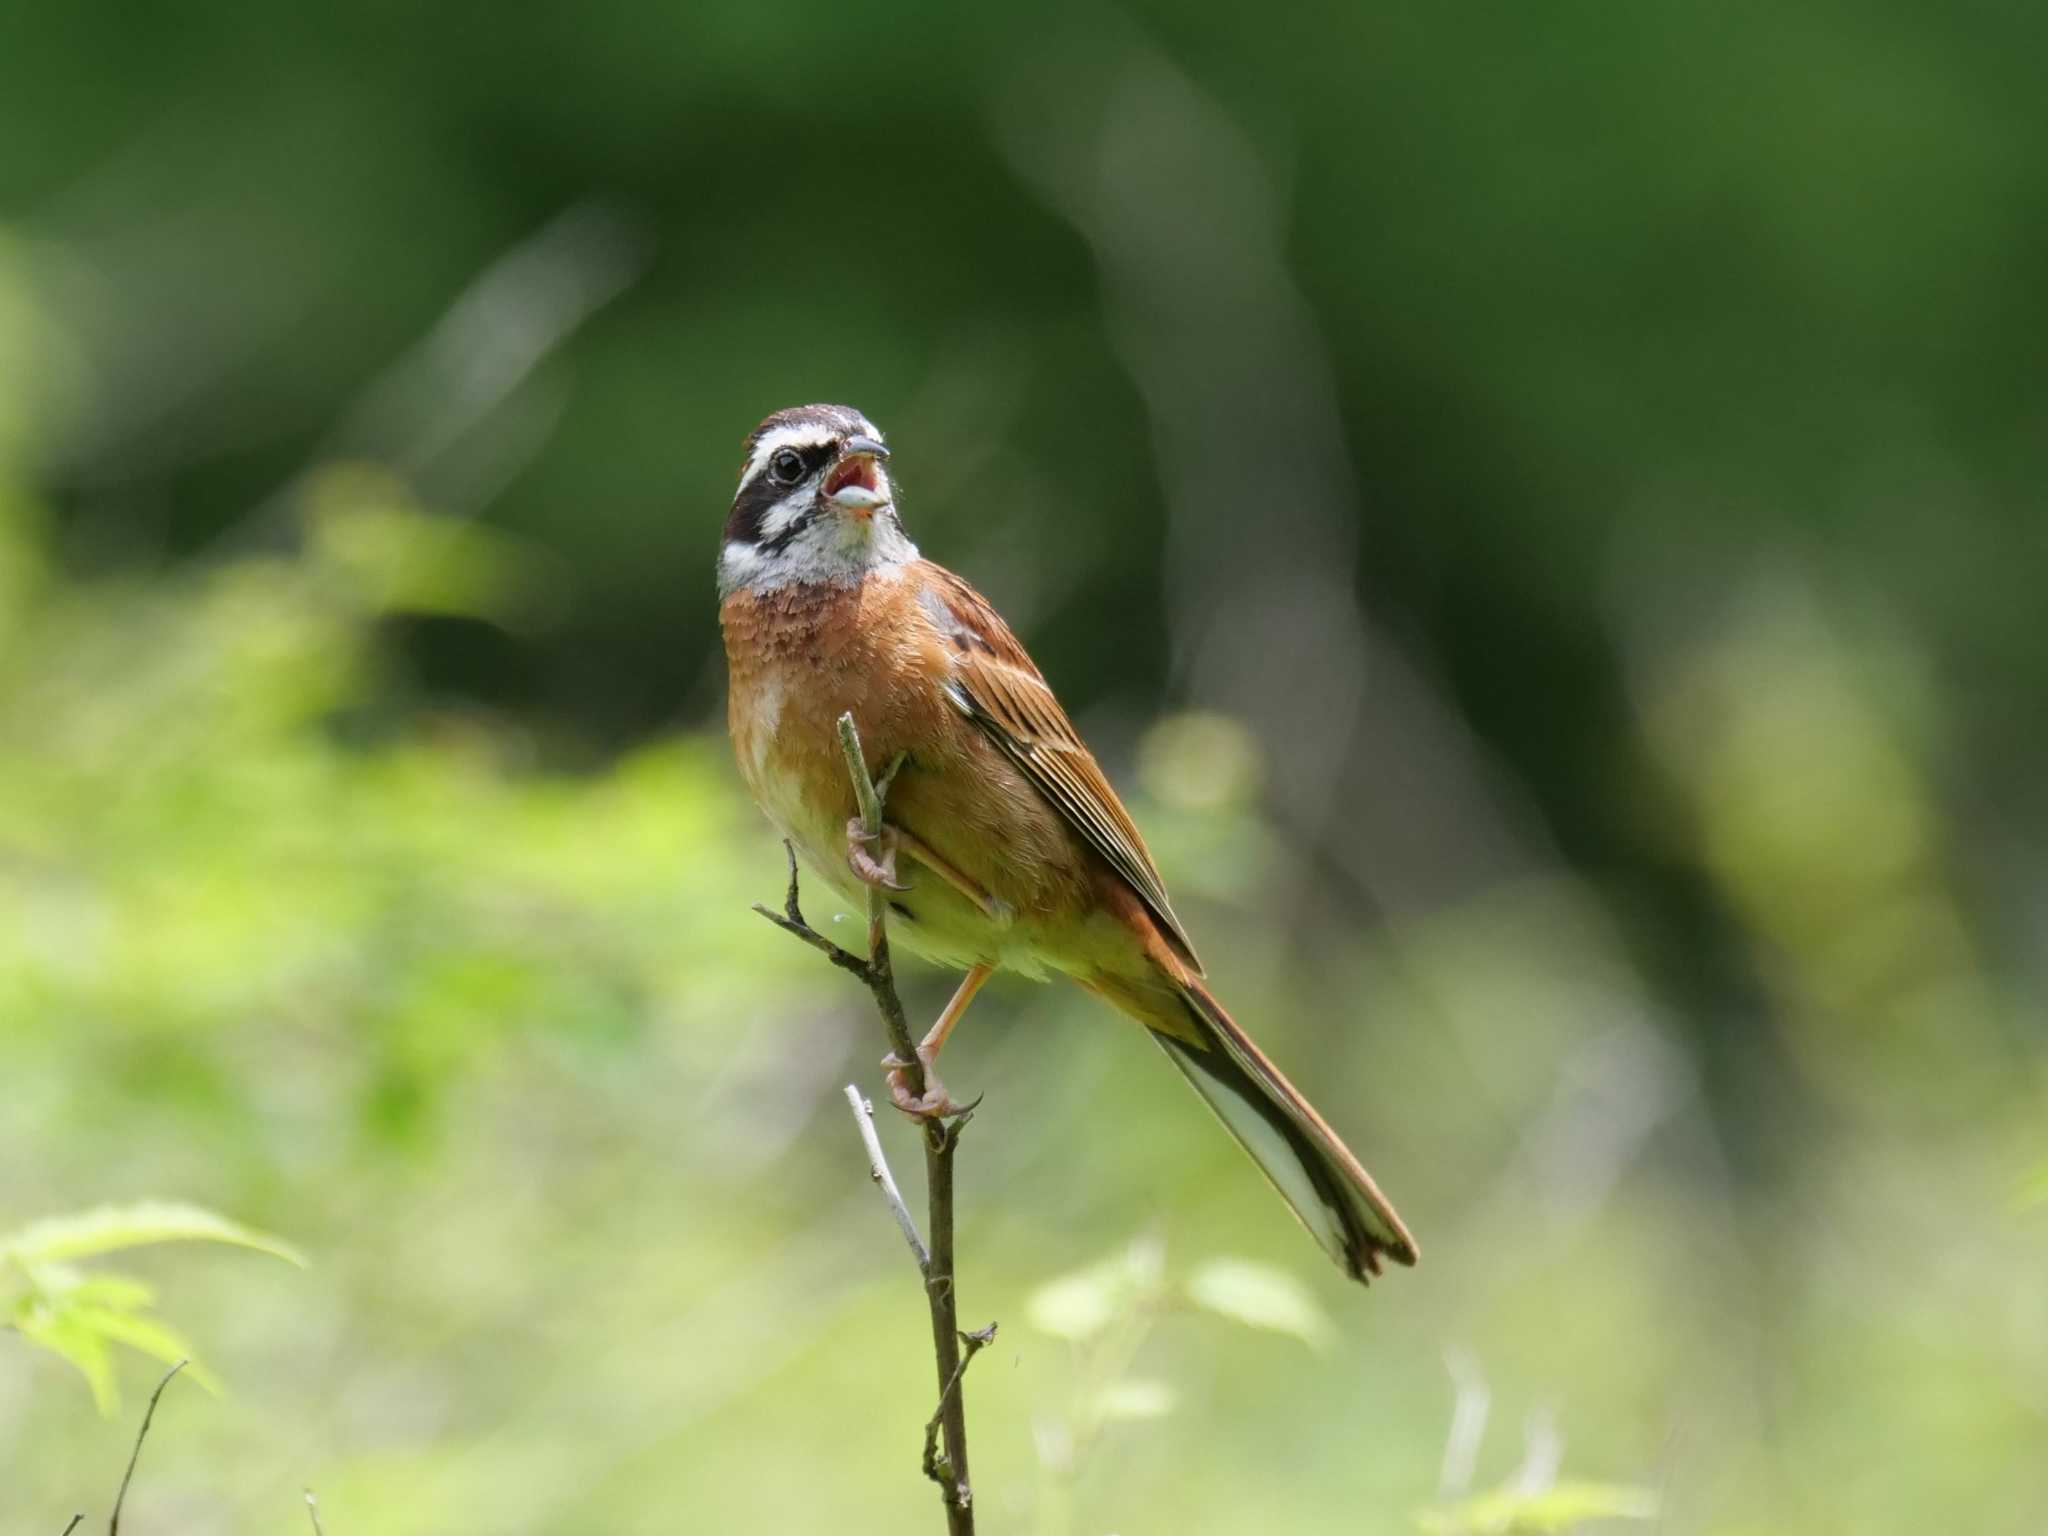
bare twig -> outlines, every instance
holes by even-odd
[[[314,1536],[324,1536],[324,1532],[321,1524],[316,1497],[312,1489],[308,1488],[304,1490],[304,1496]]]
[[[901,763],[900,755],[885,771],[880,785],[872,778],[861,748],[857,728],[849,711],[840,716],[836,726],[853,785],[860,814],[869,836],[880,834],[883,818],[883,796],[886,785],[892,780]]]
[[[921,1273],[929,1269],[930,1255],[895,1182],[873,1124],[871,1106],[854,1084],[848,1084],[844,1090],[868,1155],[871,1177],[880,1188],[913,1254]]]
[[[870,885],[867,892],[869,950],[866,980],[888,1032],[894,1057],[907,1065],[902,1068],[912,1096],[922,1098],[926,1090],[925,1074],[893,978],[893,964],[885,930],[889,902],[884,892]],[[864,828],[869,837],[879,837],[883,828],[883,802],[866,764],[851,712],[839,717],[838,731],[845,760],[853,782]],[[883,771],[882,782],[891,784],[903,761],[900,755]]]
[[[942,1421],[949,1400],[955,1396],[968,1366],[979,1351],[994,1341],[998,1325],[992,1322],[982,1329],[965,1332],[959,1336],[966,1350],[940,1397],[940,1402],[925,1427],[923,1466],[927,1477],[943,1486],[950,1470],[941,1459],[938,1444]]]
[[[130,1458],[120,1484],[110,1517],[107,1536],[118,1536],[120,1518],[126,1495],[138,1461],[141,1448],[150,1428],[158,1402],[168,1384],[190,1361],[182,1359],[169,1368],[152,1392],[132,1449]]]
[[[869,981],[870,966],[867,960],[843,948],[810,927],[800,911],[797,860],[793,846],[785,842],[789,873],[784,913],[779,914],[761,903],[754,903],[752,909],[782,929],[824,953],[835,965],[853,972],[865,982]]]
[[[924,1273],[940,1387],[938,1410],[944,1438],[944,1461],[926,1468],[938,1483],[947,1509],[950,1536],[972,1536],[973,1516],[967,1458],[964,1393],[955,1389],[963,1367],[954,1280],[954,1209],[953,1154],[967,1122],[964,1116],[948,1123],[926,1120],[924,1129],[931,1236],[931,1261]]]
[[[973,1536],[974,1521],[968,1463],[964,1394],[960,1386],[966,1360],[994,1336],[994,1325],[967,1336],[958,1331],[955,1288],[953,1154],[970,1115],[924,1119],[921,1124],[926,1163],[930,1242],[925,1246],[888,1170],[865,1102],[852,1084],[846,1089],[868,1151],[871,1175],[882,1188],[919,1266],[930,1312],[940,1399],[927,1431],[923,1464],[926,1474],[939,1484],[950,1536]],[[874,887],[868,891],[868,955],[863,959],[811,928],[800,911],[795,854],[789,851],[789,883],[782,913],[757,904],[756,911],[861,979],[871,993],[911,1096],[922,1100],[928,1084],[895,983],[887,935],[888,898]],[[884,797],[904,759],[900,753],[876,780],[867,764],[851,714],[839,718],[838,730],[865,833],[872,838],[882,833]]]
[[[71,1536],[71,1534],[82,1521],[84,1512],[76,1512],[73,1516],[61,1536]]]

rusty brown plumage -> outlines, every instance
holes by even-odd
[[[964,579],[922,558],[902,535],[872,424],[845,407],[809,407],[771,417],[754,435],[721,562],[722,615],[730,672],[729,724],[741,773],[770,820],[844,896],[864,902],[863,876],[848,855],[848,824],[856,810],[836,735],[839,716],[851,712],[873,769],[903,758],[886,803],[889,827],[907,861],[901,888],[889,887],[898,943],[969,973],[969,983],[927,1043],[931,1057],[988,969],[1061,973],[1143,1023],[1318,1240],[1358,1280],[1379,1273],[1383,1257],[1412,1265],[1418,1252],[1403,1223],[1350,1150],[1209,993],[1195,952],[1137,827],[1040,672],[1003,619]]]

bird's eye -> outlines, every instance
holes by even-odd
[[[782,484],[794,484],[802,478],[804,467],[803,458],[792,449],[784,448],[775,453],[770,460],[771,473]]]

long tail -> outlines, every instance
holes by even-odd
[[[1420,1251],[1395,1210],[1351,1151],[1200,983],[1189,978],[1175,989],[1187,1021],[1146,1019],[1148,1030],[1258,1166],[1310,1233],[1350,1276],[1364,1283],[1381,1272],[1382,1256],[1414,1266]],[[1131,1012],[1134,999],[1112,998]]]

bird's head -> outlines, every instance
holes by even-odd
[[[870,570],[916,558],[916,550],[903,532],[887,467],[889,451],[879,430],[862,414],[844,405],[799,406],[772,414],[750,435],[734,501],[725,526],[719,569],[721,595],[745,588],[765,590],[797,582],[854,582]]]

